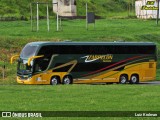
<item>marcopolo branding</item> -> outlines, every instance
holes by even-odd
[[[155,1],[148,1],[147,0],[146,5],[142,6],[141,10],[158,10],[158,8],[159,7],[155,6]]]
[[[109,54],[105,55],[88,55],[80,58],[86,58],[85,61],[86,62],[93,62],[99,60],[103,62],[111,62],[113,58],[113,55],[112,54]]]

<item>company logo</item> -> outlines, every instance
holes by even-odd
[[[23,112],[2,112],[2,117],[22,117],[20,118],[25,117],[30,117],[28,118],[35,117],[42,117],[42,114],[39,112],[25,112],[21,111]]]
[[[113,58],[113,55],[109,54],[105,55],[88,55],[80,58],[86,58],[85,61],[86,63],[95,61],[99,60],[103,62],[111,62]]]
[[[147,1],[146,5],[142,6],[141,10],[158,10],[158,7],[154,6],[155,5],[155,1]]]
[[[155,3],[155,1],[147,1],[146,5],[154,5]]]
[[[2,117],[11,117],[11,112],[2,112]]]

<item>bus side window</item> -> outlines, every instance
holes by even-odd
[[[37,64],[35,66],[35,72],[40,72],[41,70],[40,66]]]

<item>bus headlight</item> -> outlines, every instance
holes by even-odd
[[[30,81],[32,78],[33,77],[28,77],[28,81]]]

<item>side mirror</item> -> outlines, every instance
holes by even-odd
[[[40,58],[44,56],[45,55],[40,55],[42,56],[33,56],[28,59],[28,66],[32,65],[31,64],[31,61],[34,59]]]
[[[11,65],[15,59],[16,60],[19,56],[20,55],[15,55],[11,57],[10,61]]]

